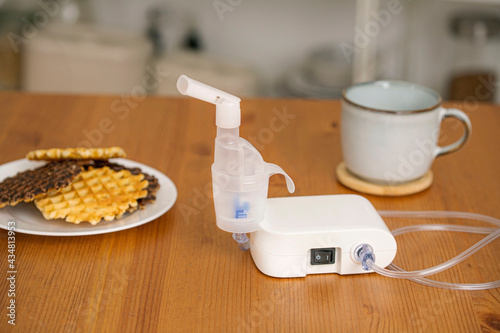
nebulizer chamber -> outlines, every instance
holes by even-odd
[[[214,202],[217,224],[220,229],[237,234],[233,237],[239,242],[245,242],[249,240],[240,234],[256,231],[260,222],[264,219],[269,180],[269,177],[275,174],[283,174],[286,179],[288,190],[294,193],[294,185],[292,179],[277,165],[265,162],[260,154],[251,143],[239,136],[239,128],[241,121],[240,98],[227,93],[182,75],[178,78],[177,87],[181,93],[216,105],[216,118],[217,134],[215,142],[214,162],[212,166],[212,178]]]

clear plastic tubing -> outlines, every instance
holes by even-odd
[[[479,214],[462,212],[446,211],[377,211],[383,217],[427,218],[453,218],[477,220],[490,223],[495,225],[495,227],[479,227],[459,225],[433,224],[409,226],[397,229],[392,232],[394,236],[400,235],[405,233],[419,231],[449,231],[487,234],[487,236],[457,256],[439,265],[426,269],[408,272],[393,264],[383,268],[376,265],[376,259],[373,253],[367,251],[360,254],[360,258],[364,266],[382,275],[395,278],[405,278],[424,285],[446,289],[463,290],[480,290],[491,289],[500,287],[500,280],[486,283],[476,283],[468,284],[450,283],[432,280],[423,277],[441,272],[461,262],[500,236],[500,220],[495,218]]]

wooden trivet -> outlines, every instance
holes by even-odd
[[[420,192],[430,187],[433,181],[433,172],[430,170],[422,177],[416,180],[401,184],[393,185],[387,185],[372,183],[357,177],[347,170],[345,163],[343,161],[336,167],[336,173],[338,181],[343,185],[349,188],[362,193],[383,196],[401,196],[408,195]]]

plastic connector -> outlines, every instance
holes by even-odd
[[[354,258],[357,262],[361,263],[363,270],[367,271],[371,270],[371,264],[375,262],[375,255],[373,252],[373,247],[368,244],[362,244],[358,246],[357,246],[354,251]],[[372,262],[367,262],[370,260]]]
[[[249,250],[250,246],[250,241],[246,233],[233,233],[232,236],[234,240],[238,243],[239,248],[241,251],[245,251]]]

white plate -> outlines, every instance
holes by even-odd
[[[126,213],[121,219],[110,221],[104,221],[94,226],[87,222],[83,222],[77,225],[60,220],[45,220],[33,203],[20,203],[14,207],[8,206],[0,209],[0,228],[7,229],[7,225],[9,221],[15,221],[15,231],[21,233],[51,236],[76,236],[91,235],[107,233],[133,228],[151,221],[166,213],[175,203],[177,196],[177,190],[174,183],[165,175],[157,170],[143,164],[129,160],[120,158],[111,160],[127,167],[138,167],[144,172],[154,176],[158,179],[160,186],[156,194],[156,201],[152,204],[148,204],[146,209],[137,211],[132,214]],[[19,172],[30,169],[34,169],[45,162],[37,162],[21,159],[0,165],[0,181],[8,177],[13,176]]]

